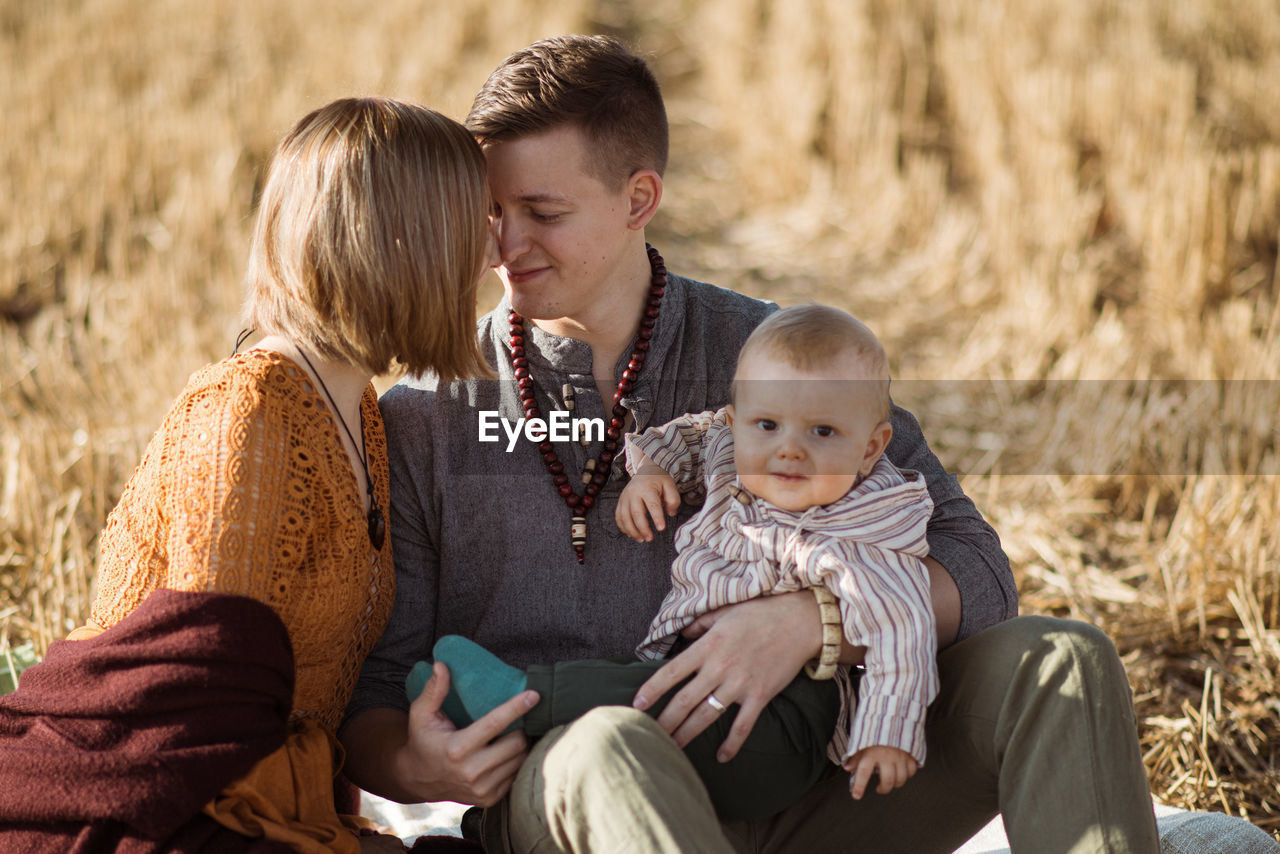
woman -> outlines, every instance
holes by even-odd
[[[335,101],[303,118],[275,151],[260,206],[249,262],[245,319],[265,335],[255,347],[195,373],[156,434],[102,533],[97,591],[89,625],[72,633],[77,640],[113,627],[157,588],[237,594],[266,603],[284,623],[293,650],[295,682],[287,742],[206,805],[203,813],[242,835],[280,841],[297,851],[357,851],[357,837],[339,822],[331,792],[340,752],[334,736],[363,659],[384,628],[395,596],[391,549],[386,530],[388,475],[383,428],[371,379],[398,364],[452,378],[490,373],[475,345],[475,289],[490,260],[484,158],[462,126],[423,107],[370,98]]]

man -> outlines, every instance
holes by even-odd
[[[895,407],[890,460],[925,475],[936,509],[928,528],[931,592],[938,625],[942,689],[927,722],[928,762],[908,784],[887,795],[850,799],[847,776],[835,766],[799,804],[776,816],[721,825],[680,749],[730,705],[739,709],[720,758],[732,758],[765,704],[823,648],[819,606],[807,591],[746,602],[718,611],[691,627],[692,645],[642,687],[635,702],[641,708],[683,683],[657,721],[630,708],[600,709],[528,748],[520,734],[499,735],[537,699],[525,691],[466,729],[455,730],[439,712],[449,679],[442,665],[412,707],[404,700],[404,676],[443,633],[469,636],[513,664],[630,655],[669,586],[674,529],[691,514],[687,507],[650,543],[633,543],[612,522],[624,475],[615,454],[620,433],[725,404],[739,345],[774,306],[672,275],[646,249],[644,230],[660,206],[667,145],[666,116],[656,82],[643,62],[607,37],[547,39],[513,55],[487,80],[466,123],[486,150],[506,296],[480,324],[481,344],[499,376],[496,382],[444,383],[409,377],[383,398],[392,470],[392,531],[399,589],[391,624],[366,664],[342,733],[351,779],[370,791],[401,801],[454,800],[482,805],[487,850],[826,851],[860,844],[879,850],[950,851],[1001,810],[1014,846],[1032,850],[1156,851],[1158,845],[1125,676],[1110,641],[1093,628],[1069,621],[1018,617],[1012,576],[998,539],[927,447],[913,416]],[[520,420],[557,413],[609,423],[604,442],[553,441]],[[498,441],[480,441],[486,424],[505,424]],[[845,646],[840,660],[855,664],[863,651]]]

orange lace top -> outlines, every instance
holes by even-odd
[[[254,349],[195,372],[150,443],[101,535],[98,589],[92,608],[92,621],[107,629],[133,610],[157,587],[247,595],[272,606],[287,627],[295,658],[296,680],[292,721],[319,726],[333,739],[364,659],[389,619],[395,591],[389,535],[379,554],[371,548],[363,500],[333,416],[304,371],[282,354]],[[385,435],[372,384],[361,401],[365,445],[379,505],[387,513],[389,481]]]

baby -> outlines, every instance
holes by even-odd
[[[445,712],[463,726],[527,686],[539,691],[543,701],[525,719],[526,731],[535,736],[600,704],[626,704],[675,644],[681,631],[710,610],[761,596],[812,588],[824,616],[822,657],[775,699],[727,770],[700,741],[718,744],[733,716],[686,747],[722,817],[760,817],[784,808],[816,781],[829,756],[851,772],[851,795],[861,799],[874,772],[882,795],[907,782],[925,758],[924,710],[937,692],[936,635],[927,582],[925,528],[933,507],[922,477],[899,470],[882,455],[891,437],[888,360],[869,328],[841,310],[813,305],[783,309],[765,320],[742,347],[730,405],[719,411],[690,415],[627,438],[627,468],[633,477],[620,496],[615,519],[622,532],[647,542],[684,500],[704,506],[677,534],[671,589],[638,652],[650,662],[570,662],[515,671],[459,637],[441,638],[434,654],[450,667],[454,685]],[[842,639],[868,650],[856,694],[847,669],[837,666]],[[796,731],[808,731],[807,741],[780,751],[775,727],[793,738]],[[431,673],[424,663],[410,675],[409,693],[415,697]],[[719,711],[725,708],[713,694],[706,701]]]

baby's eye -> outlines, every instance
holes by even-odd
[[[835,429],[828,425],[818,425],[813,428],[814,435],[824,438],[829,437],[835,434]]]
[[[759,419],[755,422],[758,428],[763,431],[770,432],[777,429],[777,424],[773,420],[767,419]]]

